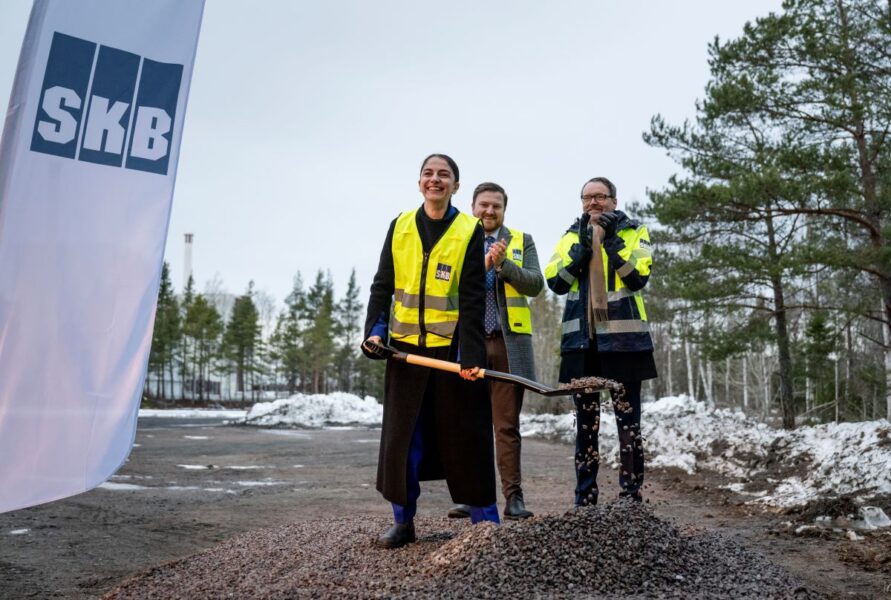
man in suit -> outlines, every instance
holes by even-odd
[[[505,190],[497,183],[485,182],[476,187],[473,194],[472,213],[482,222],[485,233],[486,305],[484,324],[488,368],[535,380],[533,352],[531,314],[526,297],[538,296],[544,284],[534,243],[530,235],[503,225],[508,198]],[[495,431],[496,460],[506,504],[503,513],[505,519],[524,519],[534,515],[525,506],[521,481],[521,441],[519,421],[524,392],[522,387],[502,382],[490,382],[493,424]],[[456,505],[449,512],[450,517],[457,518],[470,516],[469,506]]]

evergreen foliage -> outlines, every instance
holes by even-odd
[[[259,313],[253,301],[253,282],[250,282],[247,292],[235,300],[231,316],[223,334],[222,347],[223,356],[235,370],[237,391],[241,394],[242,401],[245,401],[245,379],[249,377],[252,381],[258,369],[257,356],[262,343],[259,319]],[[255,400],[255,389],[251,385],[251,399]]]
[[[885,394],[891,412],[888,381],[891,350],[873,330],[876,322],[891,332],[891,189],[888,185],[891,160],[891,7],[872,0],[786,0],[782,12],[748,23],[741,37],[726,42],[716,39],[709,47],[711,76],[694,123],[672,126],[657,114],[644,138],[651,145],[665,149],[685,170],[671,179],[665,189],[652,191],[649,215],[665,228],[653,235],[659,258],[653,289],[656,311],[670,321],[668,343],[684,342],[689,392],[693,393],[695,374],[688,344],[694,344],[706,397],[711,397],[713,363],[724,360],[729,389],[731,359],[760,356],[743,361],[743,382],[748,380],[750,364],[761,361],[765,414],[778,402],[784,427],[794,427],[796,414],[809,411],[825,397],[825,359],[818,351],[826,341],[847,334],[846,361],[853,366],[853,356],[868,338],[883,355],[885,385],[859,385],[864,415],[867,395]],[[831,323],[846,322],[847,331],[829,329],[828,313],[838,315]],[[845,370],[845,381],[851,381],[856,369]],[[855,342],[852,327],[863,337]]]
[[[165,261],[162,268],[153,333],[153,340],[149,360],[149,370],[158,373],[156,397],[163,400],[167,398],[167,383],[173,381],[173,365],[176,351],[181,339],[181,320],[178,302],[174,294],[169,272],[169,264]]]
[[[184,321],[183,331],[193,350],[192,355],[192,366],[190,370],[193,376],[189,383],[193,394],[197,393],[198,400],[204,400],[207,396],[211,379],[211,371],[220,349],[221,335],[223,331],[223,322],[216,308],[209,303],[203,295],[198,294],[187,308]]]

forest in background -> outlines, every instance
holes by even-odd
[[[686,393],[716,407],[735,408],[790,429],[800,422],[852,421],[891,417],[891,150],[891,0],[786,0],[782,11],[748,23],[740,37],[725,42],[716,38],[709,48],[710,79],[692,121],[674,125],[656,114],[643,141],[675,158],[680,171],[661,189],[649,190],[649,202],[627,209],[650,227],[654,252],[653,273],[645,294],[660,377],[645,384],[645,398]],[[204,399],[205,382],[235,380],[228,396],[257,401],[262,391],[323,393],[338,390],[381,397],[383,363],[363,359],[358,350],[364,311],[354,273],[342,298],[335,299],[331,277],[320,272],[307,288],[299,274],[281,312],[275,312],[275,301],[250,289],[230,303],[218,288],[199,295],[190,287],[176,297],[164,266],[146,395],[162,400],[174,396],[171,380],[184,380],[178,397]],[[553,384],[557,379],[561,300],[547,292],[532,301],[535,353],[540,381]],[[555,412],[571,409],[571,402],[530,397],[529,410]]]

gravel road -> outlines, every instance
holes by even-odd
[[[119,597],[324,596],[329,592],[349,596],[421,594],[480,596],[522,593],[564,593],[582,597],[677,596],[726,597],[737,589],[742,596],[880,598],[891,589],[891,579],[881,572],[867,572],[841,560],[834,541],[775,534],[781,517],[742,506],[712,481],[670,473],[652,473],[645,489],[645,507],[610,502],[616,475],[606,468],[601,475],[604,504],[589,511],[567,511],[572,501],[572,447],[527,439],[524,443],[524,472],[527,504],[539,517],[493,529],[443,518],[451,502],[443,482],[424,483],[418,525],[419,543],[389,553],[372,547],[371,540],[389,523],[390,509],[374,489],[379,431],[360,429],[320,430],[266,430],[222,425],[216,420],[141,418],[135,447],[128,462],[105,486],[73,498],[0,515],[0,598],[96,598],[112,592]],[[559,563],[567,575],[555,582],[552,570]],[[600,556],[594,567],[578,561],[593,554]],[[560,545],[568,532],[575,532],[576,543]],[[621,540],[636,545],[627,554]],[[601,551],[610,544],[620,544],[609,553]],[[659,557],[678,559],[661,565]]]

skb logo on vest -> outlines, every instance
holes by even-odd
[[[438,263],[435,274],[435,278],[446,282],[450,281],[452,266],[442,263]]]

